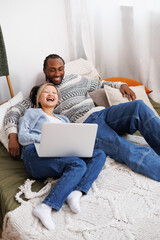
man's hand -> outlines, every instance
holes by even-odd
[[[18,142],[18,137],[16,133],[11,133],[9,136],[9,138],[8,149],[11,156],[15,158],[16,157],[18,157],[19,159],[20,155],[20,144]]]
[[[126,97],[126,94],[129,101],[134,100],[136,99],[136,95],[126,84],[122,84],[120,88],[121,94],[122,92],[123,97]]]

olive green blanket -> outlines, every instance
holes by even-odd
[[[15,200],[15,196],[18,191],[19,186],[23,184],[26,179],[30,177],[26,171],[23,162],[20,160],[16,160],[12,158],[2,144],[0,142],[0,228],[2,228],[3,219],[5,215],[8,211],[14,210],[15,208],[19,206],[18,202]],[[34,191],[38,191],[43,185],[43,183],[36,181],[34,185],[33,184],[33,189]]]

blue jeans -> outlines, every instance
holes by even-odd
[[[73,190],[77,190],[82,191],[85,195],[88,192],[93,182],[98,176],[104,164],[106,159],[106,155],[102,150],[96,149],[94,150],[92,158],[88,158],[68,157],[56,158],[48,157],[38,157],[37,153],[33,144],[27,146],[22,148],[22,158],[24,162],[26,169],[31,176],[36,179],[45,179],[49,177],[57,179],[58,178],[58,180],[48,195],[43,202],[48,205],[57,210],[59,210],[68,196]]]
[[[136,172],[140,173],[149,177],[157,181],[160,181],[160,120],[153,112],[148,106],[146,106],[142,100],[138,100],[130,102],[112,106],[108,108],[98,112],[93,113],[86,119],[86,123],[98,123],[98,130],[97,134],[95,147],[103,150],[106,154],[120,163],[124,163]],[[133,134],[138,129],[142,135],[148,143],[150,147],[140,146],[130,142],[122,137],[121,137],[124,133],[128,133]]]

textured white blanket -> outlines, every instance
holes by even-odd
[[[87,240],[160,240],[160,183],[143,176],[134,172],[124,165],[120,164],[109,158],[107,158],[106,163],[98,178],[94,183],[89,193],[81,198],[81,213],[77,214],[73,214],[65,203],[59,212],[53,211],[52,215],[56,225],[56,230],[53,232],[46,230],[37,219],[32,214],[33,207],[41,201],[47,193],[51,186],[50,182],[45,186],[47,187],[37,194],[43,197],[36,197],[37,193],[33,193],[29,190],[32,183],[29,179],[25,185],[20,188],[22,192],[26,192],[26,197],[31,199],[26,202],[22,202],[21,206],[6,215],[4,220],[3,239],[6,240]],[[19,199],[18,194],[16,199]]]

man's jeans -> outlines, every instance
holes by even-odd
[[[68,157],[58,158],[46,157],[38,157],[37,153],[33,144],[27,146],[22,148],[22,158],[24,162],[26,168],[28,172],[33,178],[38,179],[45,179],[49,177],[57,179],[59,178],[48,195],[43,202],[48,205],[57,210],[59,210],[68,196],[73,190],[77,190],[81,191],[86,194],[90,188],[93,182],[98,176],[104,164],[106,159],[106,155],[102,150],[96,149],[94,150],[92,158],[88,158]]]
[[[96,141],[96,148],[104,150],[107,156],[109,156],[119,162],[124,163],[128,166],[135,171],[143,174],[160,182],[160,120],[153,112],[148,106],[146,106],[142,100],[137,100],[127,103],[125,103],[113,106],[98,112],[93,113],[86,119],[86,123],[98,123],[98,131]],[[142,135],[151,147],[139,146],[130,142],[122,137],[121,137],[124,133],[128,133],[133,134],[138,129]]]

